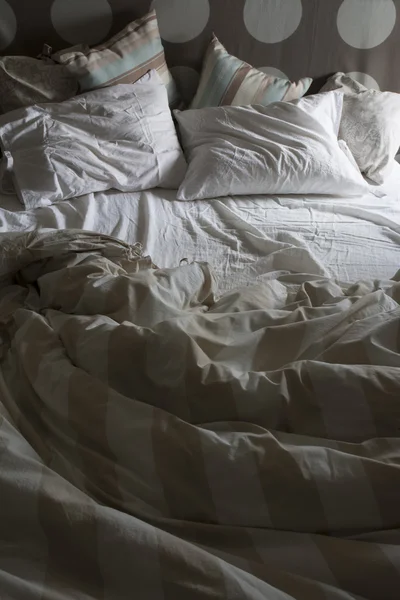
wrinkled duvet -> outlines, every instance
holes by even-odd
[[[213,270],[205,263],[182,264],[174,269],[160,270],[135,247],[105,236],[74,231],[6,235],[0,244],[0,600],[291,600],[399,600],[400,591],[400,284],[396,281],[363,281],[347,287],[317,276],[271,273],[269,280],[215,298]]]

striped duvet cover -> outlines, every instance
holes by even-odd
[[[400,327],[400,282],[364,282],[344,287],[331,280],[284,272],[272,274],[270,280],[215,298],[213,273],[206,263],[191,263],[167,270],[157,269],[139,249],[102,235],[71,231],[6,235],[0,241],[0,599],[171,600],[260,599],[285,600],[398,600],[400,587]]]

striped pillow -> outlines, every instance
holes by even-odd
[[[142,18],[132,22],[121,31],[103,44],[91,48],[83,45],[75,46],[52,55],[54,61],[64,64],[67,68],[78,80],[81,92],[123,83],[134,83],[147,72],[152,69],[156,70],[167,88],[170,107],[176,107],[180,106],[180,98],[175,83],[167,66],[155,11],[153,10]]]
[[[292,83],[288,80],[265,74],[247,63],[229,54],[224,47],[214,35],[205,55],[199,86],[190,108],[195,109],[213,106],[232,105],[245,105],[256,104],[267,105],[273,102],[284,100],[288,101],[301,98],[309,88],[312,82],[312,78],[303,78],[297,83]]]

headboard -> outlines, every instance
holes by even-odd
[[[6,55],[17,54],[38,55],[45,41],[56,50],[78,43],[97,44],[124,27],[130,21],[142,15],[152,7],[156,7],[167,58],[173,73],[195,80],[212,30],[229,51],[257,67],[281,71],[291,79],[310,76],[322,83],[321,79],[336,71],[359,73],[356,77],[370,86],[400,92],[400,20],[397,16],[400,0],[152,0],[14,0],[0,0],[0,52]]]

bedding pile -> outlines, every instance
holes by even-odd
[[[215,280],[210,265],[190,262],[169,270],[158,269],[135,247],[105,236],[76,231],[3,235],[0,261],[1,409],[0,442],[0,527],[3,543],[0,547],[0,586],[2,598],[187,600],[194,599],[397,600],[400,587],[399,350],[400,280],[359,282],[347,287],[316,275],[271,273],[269,280],[214,298]]]

